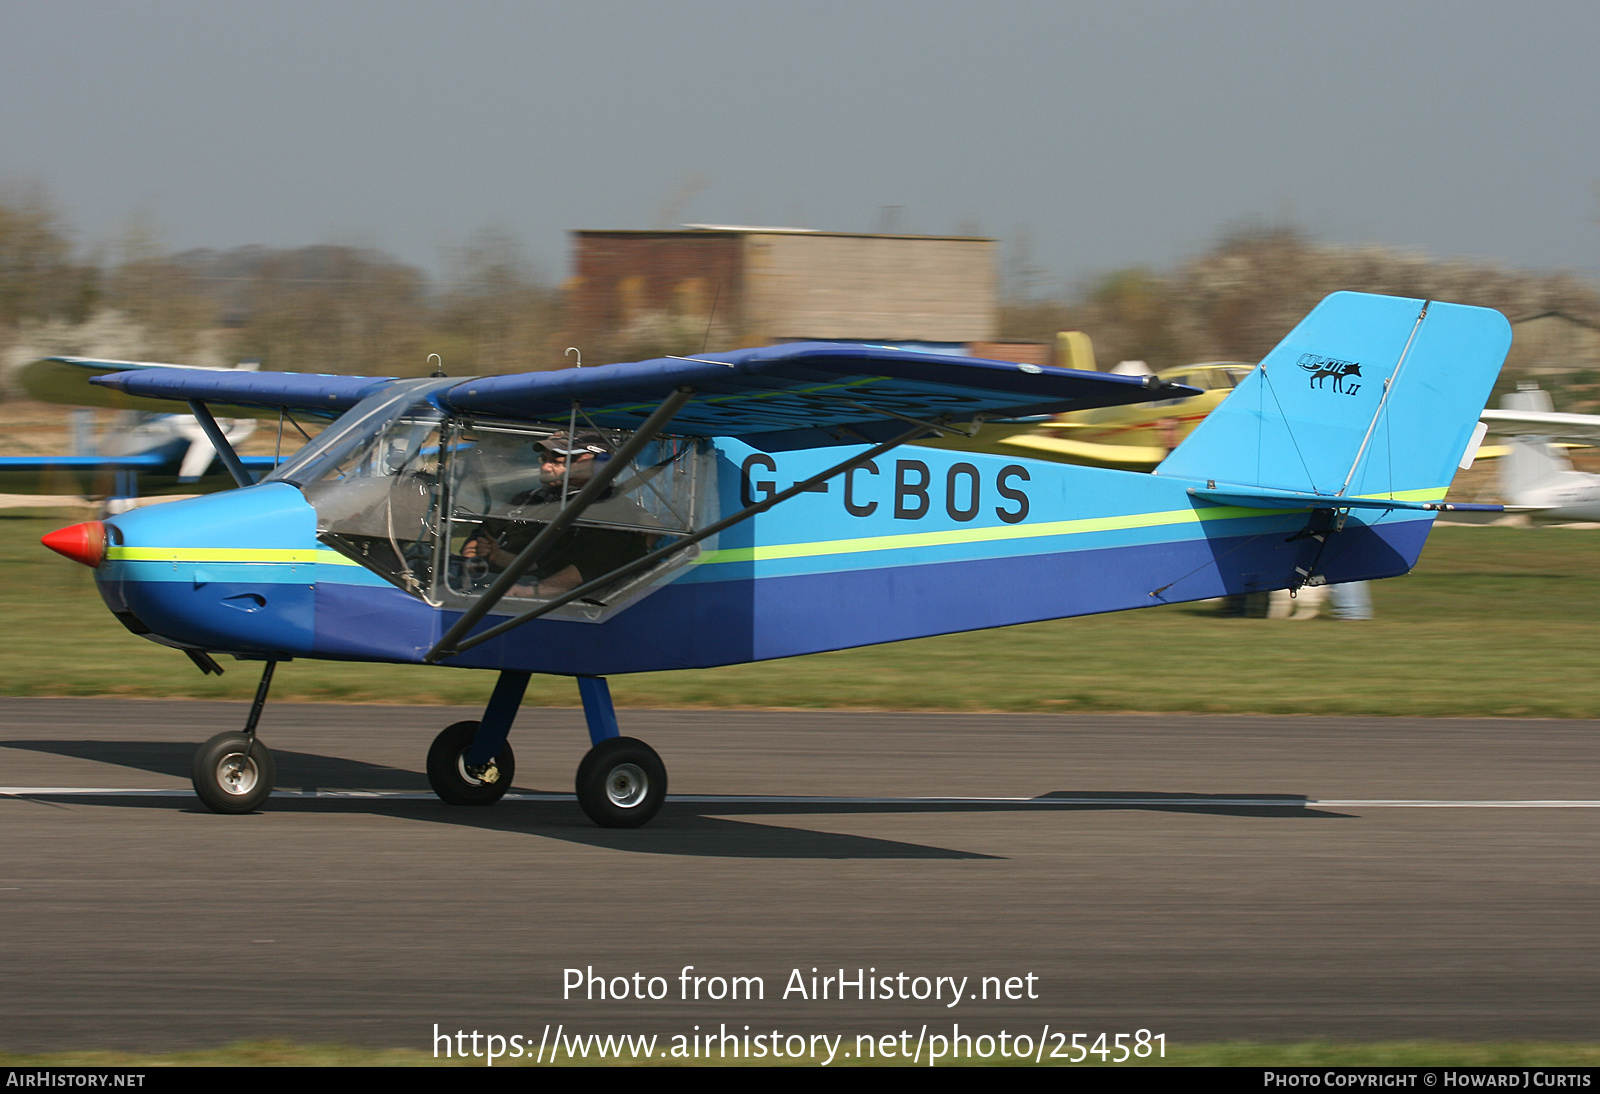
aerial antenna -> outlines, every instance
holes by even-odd
[[[442,378],[446,376],[443,366],[442,356],[437,353],[430,353],[427,358],[427,363],[437,362],[437,366],[429,375],[434,378]]]
[[[708,346],[715,313],[720,296],[720,291],[722,284],[719,279],[713,301],[712,307],[708,314],[708,319],[701,352],[705,353]]]
[[[574,367],[582,368],[581,355],[581,350],[576,347],[568,347],[565,351],[565,355],[575,355],[576,359],[576,363]]]

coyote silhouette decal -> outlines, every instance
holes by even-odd
[[[1358,382],[1346,388],[1343,381],[1348,377],[1361,377],[1360,366],[1358,362],[1339,360],[1311,354],[1303,354],[1298,361],[1299,367],[1310,373],[1309,383],[1312,388],[1323,388],[1325,379],[1333,377],[1333,390],[1338,393],[1354,395],[1360,386]]]

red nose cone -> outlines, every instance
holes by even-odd
[[[106,543],[105,525],[101,522],[93,521],[62,528],[41,538],[41,544],[68,558],[91,567],[97,567],[104,558]]]

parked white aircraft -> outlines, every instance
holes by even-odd
[[[1508,438],[1510,450],[1500,464],[1501,489],[1508,511],[1520,511],[1540,522],[1600,522],[1600,475],[1575,470],[1560,444],[1600,444],[1600,416],[1554,412],[1549,394],[1531,385],[1504,396],[1501,410],[1485,410],[1479,417],[1495,433]]]
[[[208,492],[233,486],[233,480],[216,465],[216,449],[193,415],[171,413],[169,405],[122,398],[117,393],[85,384],[85,377],[135,369],[188,367],[61,357],[37,360],[16,371],[13,380],[31,399],[121,411],[103,428],[74,429],[76,451],[72,456],[0,455],[0,492],[24,494],[75,494],[110,497],[114,511],[121,508],[115,499],[151,494]],[[257,421],[245,417],[221,419],[217,424],[230,445],[236,445],[255,432]],[[242,457],[249,471],[264,474],[275,466],[272,457]],[[256,371],[257,362],[242,362],[237,369],[203,371]]]

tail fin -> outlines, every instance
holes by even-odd
[[[1510,440],[1510,451],[1503,459],[1499,470],[1501,491],[1509,504],[1523,506],[1547,506],[1552,503],[1545,491],[1570,479],[1585,483],[1593,480],[1589,476],[1576,473],[1572,464],[1560,450],[1541,437],[1514,437]]]
[[[1552,413],[1554,409],[1550,395],[1536,385],[1525,381],[1520,381],[1517,391],[1507,393],[1502,397],[1501,406],[1503,410],[1538,413]]]
[[[1468,444],[1510,344],[1510,325],[1500,313],[1489,309],[1411,299],[1342,292],[1327,296],[1156,470],[1157,474],[1243,486],[1334,496],[1379,496],[1420,500],[1442,497]]]

